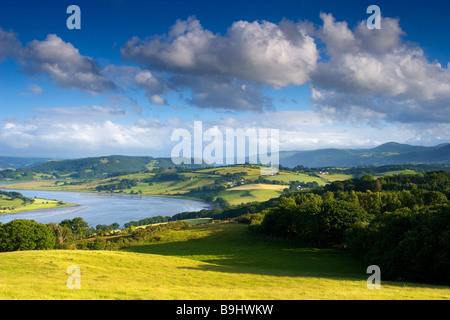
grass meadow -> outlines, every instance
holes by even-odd
[[[60,299],[83,300],[87,299],[108,300],[114,299],[127,300],[188,300],[192,299],[217,300],[237,299],[276,300],[312,300],[320,299],[335,300],[360,299],[364,300],[379,299],[450,299],[450,287],[398,282],[382,282],[379,290],[367,288],[366,266],[343,251],[327,249],[301,248],[292,243],[270,239],[250,233],[245,225],[225,223],[199,225],[183,230],[167,230],[155,240],[118,251],[89,251],[73,250],[29,251],[0,253],[0,299],[6,300],[17,299]],[[67,267],[77,265],[81,271],[80,289],[69,289],[66,284],[68,278]]]

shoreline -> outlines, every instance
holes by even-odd
[[[73,208],[82,206],[79,204],[70,203],[66,203],[63,205],[57,206],[44,208],[40,208],[34,209],[26,208],[27,206],[21,208],[24,208],[24,210],[14,211],[7,213],[9,212],[4,212],[0,211],[0,216],[4,216],[18,214],[22,213],[38,211],[45,210],[50,210],[62,208]],[[37,199],[36,200],[50,201],[54,201],[56,200],[44,199]]]
[[[215,203],[211,202],[206,202],[203,200],[198,198],[188,197],[180,195],[156,194],[136,194],[112,192],[101,192],[90,190],[77,189],[55,190],[50,186],[34,188],[31,185],[19,186],[24,183],[37,182],[33,180],[32,181],[1,183],[0,181],[0,190],[21,192],[24,191],[32,192],[32,191],[72,193],[84,194],[89,197],[118,196],[126,198],[129,197],[150,197],[191,201],[201,203],[207,205],[206,210],[210,210],[215,208]],[[82,206],[81,204],[65,202],[66,205],[35,209],[31,208],[7,213],[5,212],[0,212],[0,216],[7,216],[24,213],[37,212],[47,210],[56,210],[62,208],[68,208],[72,207],[74,208]],[[44,199],[38,198],[42,201],[60,201],[56,199]],[[39,182],[53,182],[53,180],[47,180]]]
[[[206,203],[212,207],[214,207],[214,203],[210,203],[203,200],[199,198],[183,196],[181,195],[157,194],[132,194],[128,193],[108,192],[101,192],[85,189],[73,189],[59,190],[51,189],[51,187],[47,188],[46,187],[42,188],[32,188],[28,187],[24,188],[17,187],[11,188],[10,185],[16,186],[23,183],[38,182],[34,180],[29,181],[15,182],[10,182],[6,183],[0,182],[0,189],[11,190],[36,191],[62,192],[72,192],[94,194],[104,194],[115,195],[136,196],[159,197],[166,198],[170,198],[186,200],[195,201]],[[54,182],[54,180],[42,180],[39,182]],[[9,187],[3,187],[7,185]]]

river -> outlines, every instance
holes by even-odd
[[[66,192],[50,191],[24,190],[3,190],[6,191],[14,191],[19,192],[26,197],[62,201],[79,205],[75,207],[69,207],[39,210],[7,215],[0,215],[0,222],[5,223],[15,219],[30,219],[43,224],[53,222],[58,223],[65,219],[72,219],[76,217],[80,217],[90,225],[95,228],[98,224],[109,225],[117,222],[121,227],[128,222],[156,216],[172,216],[178,213],[189,211],[198,211],[211,208],[209,204],[198,201],[170,198],[146,196],[93,193]]]

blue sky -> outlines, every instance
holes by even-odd
[[[333,147],[365,148],[391,141],[421,145],[433,145],[450,142],[450,72],[448,68],[450,57],[449,24],[447,18],[450,5],[440,1],[284,1],[202,1],[190,0],[142,1],[102,0],[80,1],[17,1],[0,2],[0,155],[28,155],[50,157],[78,157],[114,154],[169,156],[174,143],[169,138],[175,128],[192,129],[193,121],[203,120],[204,127],[231,128],[269,128],[280,129],[280,150],[300,150]],[[365,24],[369,15],[365,10],[373,3],[381,8],[382,21],[381,30],[369,30]],[[81,8],[81,30],[68,30],[66,8],[73,3]]]

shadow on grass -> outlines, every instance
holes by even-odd
[[[161,238],[161,241],[149,244],[129,247],[122,251],[180,257],[208,263],[197,268],[187,267],[179,267],[183,269],[229,273],[244,273],[283,277],[310,277],[340,280],[366,281],[369,276],[366,272],[367,265],[344,250],[332,249],[322,249],[307,247],[300,247],[297,243],[279,240],[274,240],[264,236],[251,233],[246,225],[236,224],[209,224],[195,226],[185,231],[175,231],[179,232],[185,232],[185,238],[174,240]],[[383,281],[383,283],[396,287],[417,288],[437,288],[450,289],[446,286],[405,282]]]
[[[276,276],[299,276],[344,278],[359,279],[366,279],[366,266],[343,250],[306,248],[299,248],[296,244],[284,241],[268,239],[268,238],[250,233],[245,225],[227,224],[208,225],[193,227],[190,234],[186,234],[186,238],[175,241],[162,240],[151,244],[135,246],[124,249],[124,251],[181,257],[209,263],[204,269],[227,272],[262,274]],[[191,238],[196,236],[195,229],[204,232],[200,237],[197,233],[197,238]]]

